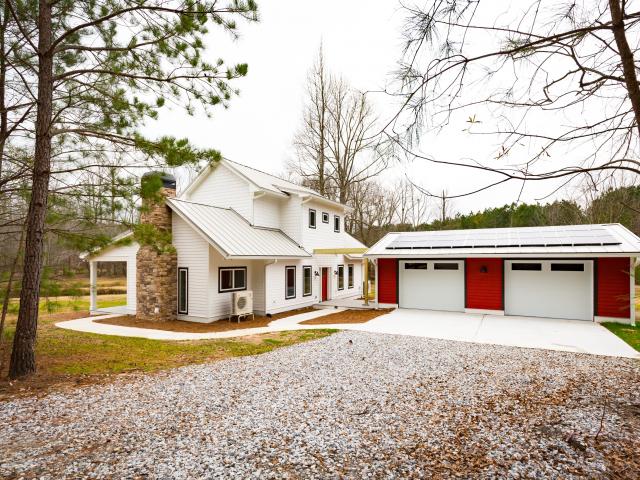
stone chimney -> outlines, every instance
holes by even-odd
[[[148,321],[167,321],[176,319],[177,305],[177,255],[171,244],[166,242],[171,238],[172,222],[171,211],[164,200],[176,196],[176,182],[174,176],[158,172],[147,172],[142,178],[141,183],[156,181],[160,179],[162,186],[152,198],[143,198],[140,220],[140,225],[150,225],[154,227],[144,232],[145,241],[141,243],[136,256],[136,317],[141,320]]]

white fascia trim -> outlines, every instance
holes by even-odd
[[[253,256],[229,255],[226,258],[230,260],[273,260],[271,259],[278,260],[295,260],[312,258],[312,255],[304,256],[281,256],[275,255]]]
[[[509,259],[528,258],[545,260],[546,259],[562,259],[566,258],[587,259],[610,257],[622,257],[639,256],[640,252],[617,252],[613,253],[595,252],[585,252],[575,253],[571,252],[559,253],[529,253],[525,254],[511,253],[457,253],[455,249],[451,249],[445,253],[437,255],[411,252],[412,253],[397,253],[391,254],[369,253],[364,254],[365,258],[380,259],[436,259],[459,258],[502,258]]]
[[[399,308],[399,306],[396,302],[396,304],[384,303],[376,303],[375,309],[384,308],[395,308],[395,309]]]
[[[634,320],[633,320],[629,318],[607,317],[603,316],[595,316],[593,320],[597,323],[613,323],[628,324],[633,325],[635,324]]]
[[[475,314],[494,315],[503,316],[505,315],[504,310],[479,309],[465,308],[463,313]]]

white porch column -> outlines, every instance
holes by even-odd
[[[368,272],[368,258],[363,258],[362,262],[363,284],[363,289],[364,305],[369,306],[369,295]]]
[[[90,311],[94,311],[97,310],[97,262],[93,261],[89,261],[90,281]]]
[[[379,295],[378,268],[378,260],[376,257],[373,261],[374,265],[375,289],[375,308],[378,309],[379,307],[378,295]]]

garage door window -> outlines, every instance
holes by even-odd
[[[459,264],[457,263],[435,263],[434,265],[434,269],[437,270],[458,270],[459,268]]]
[[[551,271],[560,271],[571,272],[584,271],[584,264],[562,263],[551,263]]]
[[[404,268],[406,270],[410,270],[414,269],[419,270],[427,270],[427,263],[405,263]]]
[[[542,264],[540,263],[513,263],[511,266],[511,270],[528,271],[541,271],[542,269]]]

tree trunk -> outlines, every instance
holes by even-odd
[[[5,291],[5,295],[2,306],[2,311],[0,314],[0,376],[4,370],[4,327],[13,285],[13,281],[15,273],[18,267],[19,260],[22,253],[22,249],[24,237],[24,229],[23,227],[18,244],[18,249],[13,261],[7,282],[7,286]]]
[[[9,377],[13,379],[34,373],[36,369],[35,358],[35,347],[39,302],[39,292],[42,270],[42,258],[50,173],[51,151],[51,131],[53,84],[52,19],[51,4],[46,1],[40,1],[38,16],[38,61],[39,65],[35,152],[32,180],[32,189],[27,219],[23,275],[18,318],[10,364]]]
[[[636,74],[634,57],[627,40],[623,15],[624,15],[620,4],[620,0],[609,0],[609,5],[611,13],[613,34],[619,53],[623,70],[628,96],[631,102],[636,121],[636,126],[640,134],[640,88]]]
[[[5,104],[6,90],[5,86],[6,78],[6,54],[5,50],[6,32],[10,11],[7,3],[5,1],[4,5],[2,21],[0,27],[0,112],[0,181],[2,178],[5,143],[8,136],[8,116]]]

